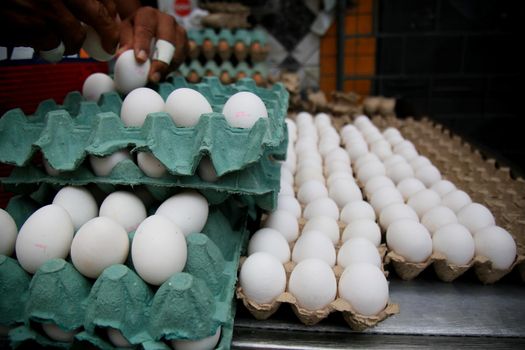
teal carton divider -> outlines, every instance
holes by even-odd
[[[17,312],[9,312],[12,326],[24,322],[22,326],[12,329],[9,334],[13,346],[21,345],[25,340],[31,340],[42,346],[64,347],[81,346],[83,341],[103,349],[113,349],[106,332],[107,327],[117,328],[131,342],[145,349],[169,349],[169,339],[198,339],[211,335],[220,325],[222,332],[217,349],[229,349],[232,340],[235,305],[233,297],[237,278],[237,271],[240,255],[247,243],[249,233],[246,228],[247,211],[234,200],[220,205],[211,207],[207,222],[201,234],[192,234],[187,237],[188,259],[183,272],[176,274],[159,288],[151,286],[142,281],[132,268],[124,265],[109,266],[94,283],[80,275],[71,264],[61,259],[57,259],[46,262],[31,279],[12,258],[0,257],[0,275],[2,299],[16,302]],[[65,329],[80,329],[73,344],[53,341],[45,335],[39,324],[52,320]],[[31,201],[23,201],[18,197],[18,209],[27,212],[32,208]],[[43,196],[44,190],[35,197]],[[2,312],[0,319],[6,318]],[[16,283],[19,279],[24,283]]]
[[[29,275],[19,264],[15,259],[0,254],[0,326],[11,328],[24,322],[24,312],[28,294],[28,290],[31,279]]]
[[[175,79],[174,84],[168,83],[161,84],[158,89],[162,97],[166,99],[170,92],[179,87],[188,87],[200,91],[211,103],[216,113],[204,115],[195,127],[177,127],[167,113],[156,113],[149,116],[142,127],[125,127],[119,116],[122,100],[117,93],[108,93],[103,95],[98,105],[91,102],[84,102],[77,92],[69,93],[62,107],[51,101],[44,101],[39,107],[34,116],[29,118],[19,109],[9,110],[0,120],[0,162],[21,166],[26,165],[37,150],[41,150],[44,156],[52,167],[60,171],[70,171],[76,169],[87,155],[103,156],[130,145],[138,150],[148,150],[153,152],[172,174],[192,175],[197,165],[196,163],[203,154],[210,154],[213,160],[219,175],[242,169],[248,165],[258,161],[263,155],[265,150],[275,149],[286,140],[284,121],[287,108],[288,94],[282,85],[276,85],[270,90],[258,88],[251,79],[241,81],[233,87],[224,87],[215,77],[208,77],[203,83],[192,85],[180,79]],[[231,128],[219,112],[229,96],[240,91],[250,91],[256,93],[266,104],[269,114],[269,119],[261,119],[250,129]]]

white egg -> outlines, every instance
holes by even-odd
[[[351,174],[352,170],[348,162],[334,160],[330,162],[326,163],[325,169],[325,173],[328,175],[338,172],[347,172]]]
[[[70,343],[74,341],[74,338],[78,331],[68,331],[61,328],[54,323],[41,323],[42,329],[49,338],[55,341],[60,342],[65,342]]]
[[[361,130],[368,127],[374,126],[368,117],[364,115],[358,115],[354,120],[354,124],[357,128]]]
[[[323,183],[316,180],[310,180],[305,182],[301,185],[297,194],[298,200],[303,204],[307,204],[318,198],[324,197],[328,196],[328,191]]]
[[[135,194],[124,191],[117,191],[110,194],[105,198],[100,207],[99,214],[100,217],[108,217],[114,220],[124,228],[128,232],[135,231],[139,225],[147,216],[146,209],[142,201]]]
[[[416,221],[411,219],[403,219],[393,222],[388,228],[386,234],[387,245],[391,250],[404,257],[409,262],[418,263],[426,261],[430,256],[432,252],[432,240],[429,232],[423,225]]]
[[[447,225],[457,223],[458,221],[456,215],[452,210],[447,207],[441,205],[433,208],[426,212],[421,219],[421,223],[428,229],[431,235],[440,228]]]
[[[330,175],[327,179],[327,183],[328,187],[331,187],[335,181],[336,181],[339,179],[346,179],[350,181],[355,182],[355,180],[350,172],[343,172],[339,171],[331,174]]]
[[[338,289],[340,297],[348,301],[356,312],[362,315],[369,316],[375,315],[382,311],[387,306],[389,294],[388,283],[384,274],[379,268],[371,264],[363,263],[349,265],[344,271],[339,281]]]
[[[297,163],[297,171],[299,172],[303,170],[312,169],[313,169],[322,173],[323,169],[321,162],[321,161],[316,159],[316,157],[312,157],[308,156],[310,157],[301,157]]]
[[[308,259],[302,261],[294,267],[291,273],[288,288],[289,292],[296,298],[299,307],[309,310],[319,310],[324,308],[334,301],[337,293],[337,283],[334,273],[329,265],[325,261],[318,259]]]
[[[419,155],[416,149],[414,148],[406,147],[397,152],[395,152],[402,156],[405,160],[409,162],[414,159]]]
[[[358,129],[352,124],[346,124],[340,131],[341,135],[345,135],[349,134],[351,135],[357,133],[355,132],[359,133]]]
[[[203,157],[202,157],[199,163],[197,171],[200,178],[208,182],[214,182],[218,180],[219,178],[216,171],[212,161],[210,157],[206,156],[205,156]]]
[[[132,127],[141,127],[149,114],[164,111],[164,101],[160,95],[155,91],[149,88],[141,87],[133,90],[127,95],[122,103],[121,111],[120,112],[122,120],[125,126]]]
[[[394,136],[401,136],[401,134],[397,128],[393,127],[389,127],[382,131],[383,136],[386,138]]]
[[[294,189],[292,185],[291,185],[287,182],[281,179],[280,182],[280,186],[279,195],[289,195],[294,196]]]
[[[327,216],[332,218],[336,220],[339,218],[339,210],[336,203],[330,198],[326,197],[322,197],[314,200],[307,205],[304,210],[303,215],[304,219],[310,219],[316,216]]]
[[[447,180],[441,180],[431,185],[431,189],[435,191],[442,197],[456,189],[456,186],[451,182]]]
[[[137,88],[145,86],[148,80],[148,74],[150,69],[151,63],[149,59],[145,63],[140,63],[135,59],[134,50],[127,50],[120,55],[115,62],[114,71],[114,80],[117,90],[122,93],[126,94]]]
[[[492,266],[496,269],[504,270],[509,268],[515,261],[517,250],[516,243],[510,233],[498,226],[490,226],[477,231],[474,237],[475,243],[475,251],[477,256],[483,256],[487,258],[492,262]]]
[[[108,327],[107,330],[107,334],[110,341],[115,347],[120,348],[130,348],[134,346],[124,337],[124,336],[121,331],[117,329],[112,327]]]
[[[82,187],[66,186],[59,190],[55,196],[52,203],[60,206],[66,210],[70,216],[74,226],[75,231],[79,229],[84,223],[97,216],[99,212],[97,202],[91,193],[86,189]]]
[[[416,212],[421,219],[424,214],[435,207],[439,205],[441,201],[441,197],[435,192],[428,189],[424,189],[414,194],[408,199],[407,204],[413,208]]]
[[[430,160],[427,157],[423,156],[417,156],[417,157],[411,160],[410,163],[410,164],[414,171],[416,171],[420,168],[426,166],[431,166],[432,164]]]
[[[379,215],[382,210],[389,205],[396,203],[404,203],[403,198],[398,190],[394,187],[384,187],[372,194],[370,199],[370,203],[375,211],[376,215]]]
[[[314,120],[316,126],[323,125],[331,125],[331,120],[329,115],[325,113],[319,113],[315,115]]]
[[[21,227],[16,240],[15,247],[16,255],[19,262],[23,269],[32,274],[44,263],[49,260],[56,258],[66,258],[69,252],[74,232],[74,226],[70,216],[66,210],[55,204],[50,204],[39,209],[32,214]]]
[[[379,175],[372,178],[367,181],[364,188],[367,197],[370,198],[374,192],[375,192],[383,187],[395,187],[395,185],[392,180],[388,177],[383,175]]]
[[[459,190],[454,190],[443,196],[442,201],[443,205],[448,207],[457,213],[464,207],[472,202],[471,198],[466,192]]]
[[[360,237],[355,237],[347,240],[340,248],[337,255],[337,264],[342,267],[345,268],[351,264],[362,263],[368,263],[381,268],[382,262],[377,247],[368,240],[368,239]]]
[[[103,93],[112,92],[116,90],[116,88],[112,78],[106,74],[102,73],[94,73],[87,77],[83,84],[82,90],[82,94],[86,100],[91,101],[97,102]]]
[[[466,265],[471,261],[474,256],[475,250],[475,245],[474,240],[467,228],[460,224],[452,223],[441,227],[435,231],[432,238],[433,244],[433,251],[444,255],[449,263],[457,265]]]
[[[93,155],[89,157],[89,161],[93,171],[97,176],[108,176],[116,165],[122,161],[131,159],[130,153],[126,150],[121,150],[115,152],[110,155],[101,157],[93,156]]]
[[[221,334],[221,326],[219,326],[214,334],[208,337],[198,340],[172,340],[171,343],[173,348],[177,350],[211,350],[215,349],[219,341]]]
[[[383,160],[388,158],[388,157],[392,155],[392,151],[390,143],[384,139],[381,138],[372,143],[370,148],[371,152],[375,153],[379,158]]]
[[[243,91],[244,92],[239,92],[231,96],[226,102],[222,111],[229,125],[233,127],[246,128],[251,128],[259,118],[268,118],[268,113],[265,104],[258,96],[251,92]]]
[[[393,147],[400,143],[404,141],[404,138],[400,135],[390,135],[387,137],[385,137],[386,139],[390,144]]]
[[[293,186],[294,184],[294,177],[293,175],[287,168],[281,167],[281,180],[283,180]]]
[[[386,174],[386,170],[383,164],[379,161],[370,161],[362,165],[361,165],[357,171],[357,177],[361,184],[365,185],[367,181],[374,177]]]
[[[299,227],[297,219],[294,215],[287,211],[283,210],[277,210],[271,213],[270,213],[264,224],[264,228],[265,227],[271,228],[276,230],[282,234],[288,242],[292,242],[296,240],[299,234]]]
[[[403,197],[403,198],[406,202],[411,196],[420,191],[426,188],[424,184],[418,179],[414,178],[406,178],[397,184],[397,188]]]
[[[366,164],[370,162],[381,163],[380,159],[373,153],[365,153],[367,154],[361,156],[354,161],[353,167],[356,172],[359,172],[360,168]]]
[[[281,262],[272,255],[264,252],[258,252],[249,256],[242,265],[239,276],[239,281],[244,293],[248,299],[259,304],[269,304],[285,291],[286,285],[286,275],[285,270]]]
[[[328,192],[329,197],[335,201],[339,208],[343,208],[347,204],[351,202],[357,201],[361,201],[363,199],[361,191],[358,186],[353,180],[345,179],[339,179],[332,182]]]
[[[350,164],[350,159],[348,153],[342,148],[339,147],[334,149],[329,153],[328,153],[324,160],[326,165],[327,164],[334,161],[346,162],[344,163]]]
[[[431,165],[427,165],[421,167],[417,169],[415,173],[415,177],[422,181],[425,185],[425,186],[430,187],[435,183],[441,180],[441,174],[440,172],[435,166]]]
[[[351,160],[356,159],[365,155],[368,153],[368,147],[365,141],[360,141],[362,142],[355,142],[347,144],[346,149],[351,159]]]
[[[212,113],[213,111],[211,105],[201,93],[191,88],[179,88],[171,92],[166,101],[165,110],[171,117],[177,126],[182,127],[189,127],[197,125],[202,114]]]
[[[400,162],[395,164],[390,167],[386,168],[386,175],[390,178],[397,184],[401,182],[403,180],[408,178],[412,178],[414,176],[414,172],[412,168],[408,163],[404,162]]]
[[[292,174],[295,174],[297,165],[296,161],[296,157],[294,153],[288,155],[285,161],[281,163],[283,167],[288,169]]]
[[[411,219],[417,221],[419,221],[417,214],[411,207],[403,203],[394,203],[389,205],[382,209],[379,218],[379,223],[385,232],[391,224],[396,221],[402,219]]]
[[[385,159],[384,162],[385,167],[388,168],[398,163],[406,163],[406,160],[401,156],[397,154],[392,154],[392,155]]]
[[[0,255],[11,256],[15,248],[15,244],[17,239],[18,230],[15,222],[9,213],[4,210],[0,208]]]
[[[338,243],[340,237],[338,221],[330,217],[324,216],[317,216],[307,221],[303,228],[302,232],[303,234],[309,231],[317,231],[322,233],[330,239],[334,245]]]
[[[367,239],[373,244],[377,247],[381,244],[381,232],[379,227],[376,222],[366,219],[359,220],[351,221],[345,228],[342,234],[342,241],[345,242],[349,239],[359,237]]]
[[[303,233],[295,243],[292,253],[292,261],[298,263],[304,260],[312,258],[320,259],[324,261],[332,267],[335,265],[336,259],[336,253],[332,240],[320,231],[311,230]]]
[[[167,199],[160,205],[155,214],[164,216],[171,220],[176,226],[180,228],[185,236],[187,236],[191,233],[201,233],[207,221],[209,212],[209,205],[207,199],[202,195],[196,191],[191,190],[187,190],[174,195]]]
[[[284,210],[289,212],[295,216],[298,220],[301,216],[302,210],[300,204],[296,198],[292,195],[278,195],[277,202],[277,209],[280,210]]]
[[[78,271],[85,276],[91,278],[96,278],[102,273],[104,269],[112,265],[124,263],[128,255],[129,249],[129,239],[125,229],[113,219],[108,217],[96,217],[84,224],[76,233],[71,244],[71,257],[73,264]]]
[[[351,202],[344,206],[341,212],[340,220],[347,224],[353,221],[359,220],[366,219],[373,221],[375,221],[376,217],[375,212],[372,206],[368,202],[364,201],[354,201],[356,202]]]
[[[96,60],[105,62],[111,60],[115,55],[118,45],[114,48],[113,53],[109,53],[105,51],[102,45],[101,39],[96,30],[92,27],[86,24],[82,24],[86,32],[86,37],[82,46],[82,47],[89,55],[91,57]]]
[[[324,183],[325,180],[322,171],[323,170],[313,169],[309,168],[311,169],[301,169],[303,170],[297,172],[295,176],[295,181],[296,185],[300,188],[304,183],[310,180],[317,180],[323,183]]]
[[[144,220],[138,227],[133,237],[131,251],[131,255],[134,268],[143,280],[153,285],[160,285],[170,278],[174,274],[182,271],[186,263],[187,257],[187,249],[185,237],[181,230],[170,220],[160,215],[152,215]]]
[[[319,152],[324,158],[330,152],[335,149],[339,147],[339,142],[335,140],[330,139],[326,139],[321,141],[320,141],[318,145]]]
[[[290,143],[293,144],[297,139],[297,128],[296,124],[292,119],[288,118],[286,118],[285,121],[287,126],[289,137]]]
[[[313,117],[310,113],[306,112],[302,111],[304,112],[299,112],[296,116],[296,120],[297,124],[312,124],[313,122]]]
[[[414,145],[411,141],[405,140],[393,147],[393,150],[394,152],[399,154],[403,149],[411,149],[415,150],[415,146]]]
[[[148,176],[154,178],[159,178],[165,176],[167,173],[167,168],[150,152],[137,152],[137,163],[139,168]]]
[[[463,225],[474,235],[475,235],[477,231],[486,227],[495,225],[495,219],[490,210],[486,207],[478,203],[470,203],[457,212],[457,217],[458,221]]]
[[[266,252],[276,257],[283,264],[290,261],[291,254],[289,244],[282,234],[276,230],[271,228],[262,228],[255,232],[250,239],[248,246],[248,255],[251,255],[257,252]]]

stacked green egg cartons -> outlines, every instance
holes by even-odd
[[[4,187],[19,194],[10,201],[7,209],[19,227],[38,207],[50,202],[49,193],[65,185],[93,185],[106,194],[123,185],[145,187],[158,203],[184,188],[195,189],[205,196],[210,204],[210,213],[204,231],[187,236],[188,258],[183,272],[175,275],[158,288],[146,284],[136,274],[131,263],[109,267],[97,280],[90,280],[79,274],[69,262],[58,259],[48,261],[32,276],[27,274],[13,257],[0,256],[0,326],[9,327],[11,344],[15,346],[29,339],[43,345],[70,347],[71,343],[53,342],[42,333],[41,324],[52,322],[67,330],[80,329],[75,339],[103,348],[112,348],[102,330],[108,327],[117,328],[130,341],[147,349],[167,349],[171,340],[203,338],[214,334],[219,325],[223,330],[218,348],[227,349],[231,342],[234,308],[232,303],[239,257],[247,239],[247,215],[256,213],[259,208],[270,210],[275,207],[280,181],[280,160],[284,158],[288,140],[284,119],[286,115],[288,96],[281,84],[269,89],[258,88],[249,78],[228,87],[211,77],[193,85],[180,78],[158,85],[157,90],[164,99],[175,89],[185,87],[196,89],[205,96],[212,106],[213,113],[203,115],[195,127],[178,127],[166,112],[150,114],[142,127],[125,127],[119,116],[122,97],[115,93],[105,93],[97,103],[85,101],[78,92],[69,93],[62,106],[50,101],[42,102],[34,115],[27,116],[19,109],[9,111],[0,118],[0,162],[15,165],[9,178],[0,179]],[[105,156],[124,148],[133,152],[150,151],[167,167],[168,174],[160,178],[151,178],[145,175],[132,160],[121,161],[106,177],[97,177],[89,167],[88,156]],[[251,129],[230,128],[221,112],[224,104],[229,97],[239,91],[251,91],[263,99],[268,111],[268,119],[259,119]],[[216,182],[206,182],[195,173],[203,156],[209,156],[219,177]],[[59,174],[55,176],[47,174],[42,166],[33,160],[41,155]]]
[[[269,52],[266,35],[260,30],[251,30],[239,29],[235,30],[223,29],[217,32],[212,29],[191,30],[187,31],[190,45],[189,60],[180,66],[179,71],[182,76],[193,82],[199,81],[203,76],[218,76],[224,84],[246,77],[253,77],[259,85],[264,84],[268,76],[267,68],[264,62]]]

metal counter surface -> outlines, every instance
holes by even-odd
[[[452,283],[439,282],[432,271],[425,271],[422,276],[412,281],[402,281],[392,273],[390,279],[390,299],[400,305],[400,313],[363,332],[354,332],[347,325],[340,314],[336,313],[314,326],[305,326],[297,319],[288,305],[282,305],[276,314],[266,321],[256,321],[239,301],[238,305],[232,349],[327,349],[372,348],[376,349],[437,348],[518,348],[525,349],[525,287],[514,272],[495,285],[482,285],[471,272]]]

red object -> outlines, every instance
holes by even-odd
[[[91,74],[97,72],[108,73],[108,63],[89,61],[77,61],[69,62],[65,61],[58,64],[29,64],[25,65],[17,64],[9,66],[0,66],[0,118],[7,111],[14,108],[20,108],[27,114],[32,114],[43,100],[53,99],[58,103],[62,103],[65,96],[72,91],[81,91],[84,80]],[[0,208],[5,208],[12,194],[5,192],[0,184]],[[13,167],[0,163],[0,177],[8,177]]]
[[[62,103],[64,98],[69,91],[81,91],[84,80],[91,74],[97,72],[108,73],[108,67],[107,63],[89,61],[85,62],[76,62],[64,62],[57,64],[40,64],[0,66],[0,117],[8,110],[15,108],[20,108],[27,114],[32,114],[36,109],[40,102],[47,99],[53,99],[58,103]]]
[[[191,4],[190,0],[175,0],[174,3],[174,11],[177,16],[183,17],[188,16],[191,12]]]

